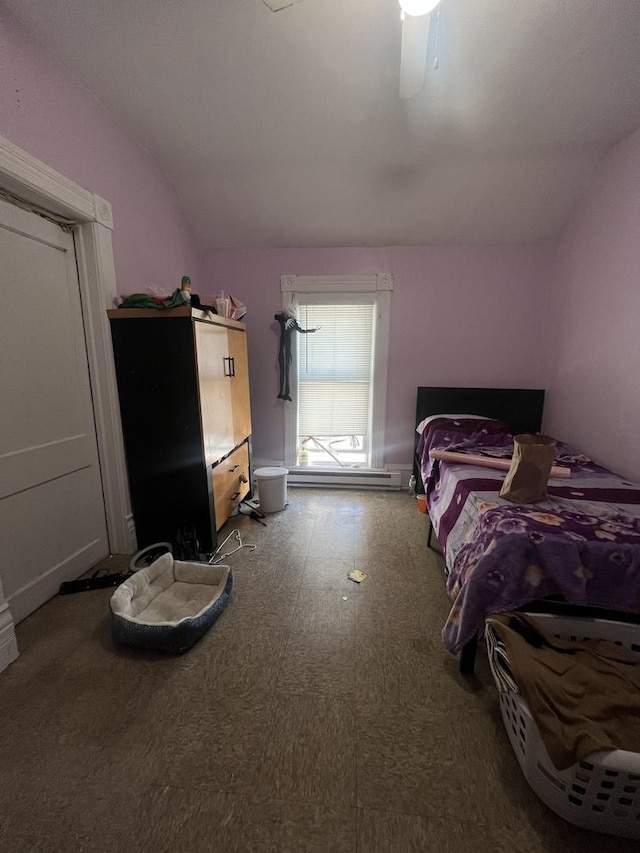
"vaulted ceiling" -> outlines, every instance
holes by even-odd
[[[607,149],[640,124],[640,3],[635,0],[441,0],[439,27],[432,26],[425,90],[408,102],[398,99],[401,22],[397,0],[304,0],[275,13],[258,0],[3,0],[12,13],[110,109],[132,137],[154,156],[177,192],[201,247],[407,245],[470,242],[515,242],[553,238]]]

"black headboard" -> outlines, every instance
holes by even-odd
[[[510,424],[512,433],[536,433],[541,430],[545,391],[540,389],[466,388],[438,387],[417,387],[416,427],[427,416],[439,414],[474,414],[503,420]],[[416,434],[416,446],[420,437]],[[415,461],[414,472],[418,467]]]
[[[541,429],[545,390],[531,389],[472,388],[429,387],[417,387],[416,427],[426,416],[443,413],[460,414],[464,413],[481,415],[506,421],[511,426],[513,434],[526,432],[537,433]]]

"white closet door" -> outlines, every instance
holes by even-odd
[[[108,543],[74,247],[72,236],[43,218],[0,201],[0,400],[0,578],[16,623],[56,593],[61,582],[78,576],[108,554]]]

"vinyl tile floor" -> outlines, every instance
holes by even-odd
[[[17,626],[20,658],[0,675],[0,851],[8,853],[312,853],[485,853],[534,853],[638,850],[636,843],[583,831],[564,822],[539,801],[523,779],[503,727],[484,649],[480,650],[476,676],[468,680],[458,675],[456,662],[442,647],[440,635],[448,610],[441,557],[426,548],[427,519],[405,493],[290,488],[287,510],[268,516],[266,528],[245,516],[229,520],[220,538],[236,528],[255,547],[229,557],[236,583],[229,606],[206,636],[184,656],[160,656],[115,646],[110,638],[109,589],[54,598]],[[111,572],[126,569],[128,558],[111,557],[104,564]],[[346,578],[354,567],[368,574],[360,586]]]

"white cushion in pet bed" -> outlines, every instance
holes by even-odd
[[[225,607],[232,588],[232,574],[229,566],[174,561],[173,556],[167,553],[158,558],[153,564],[133,575],[115,591],[111,599],[112,630],[116,642],[152,649],[180,652],[189,649],[214,622]]]

